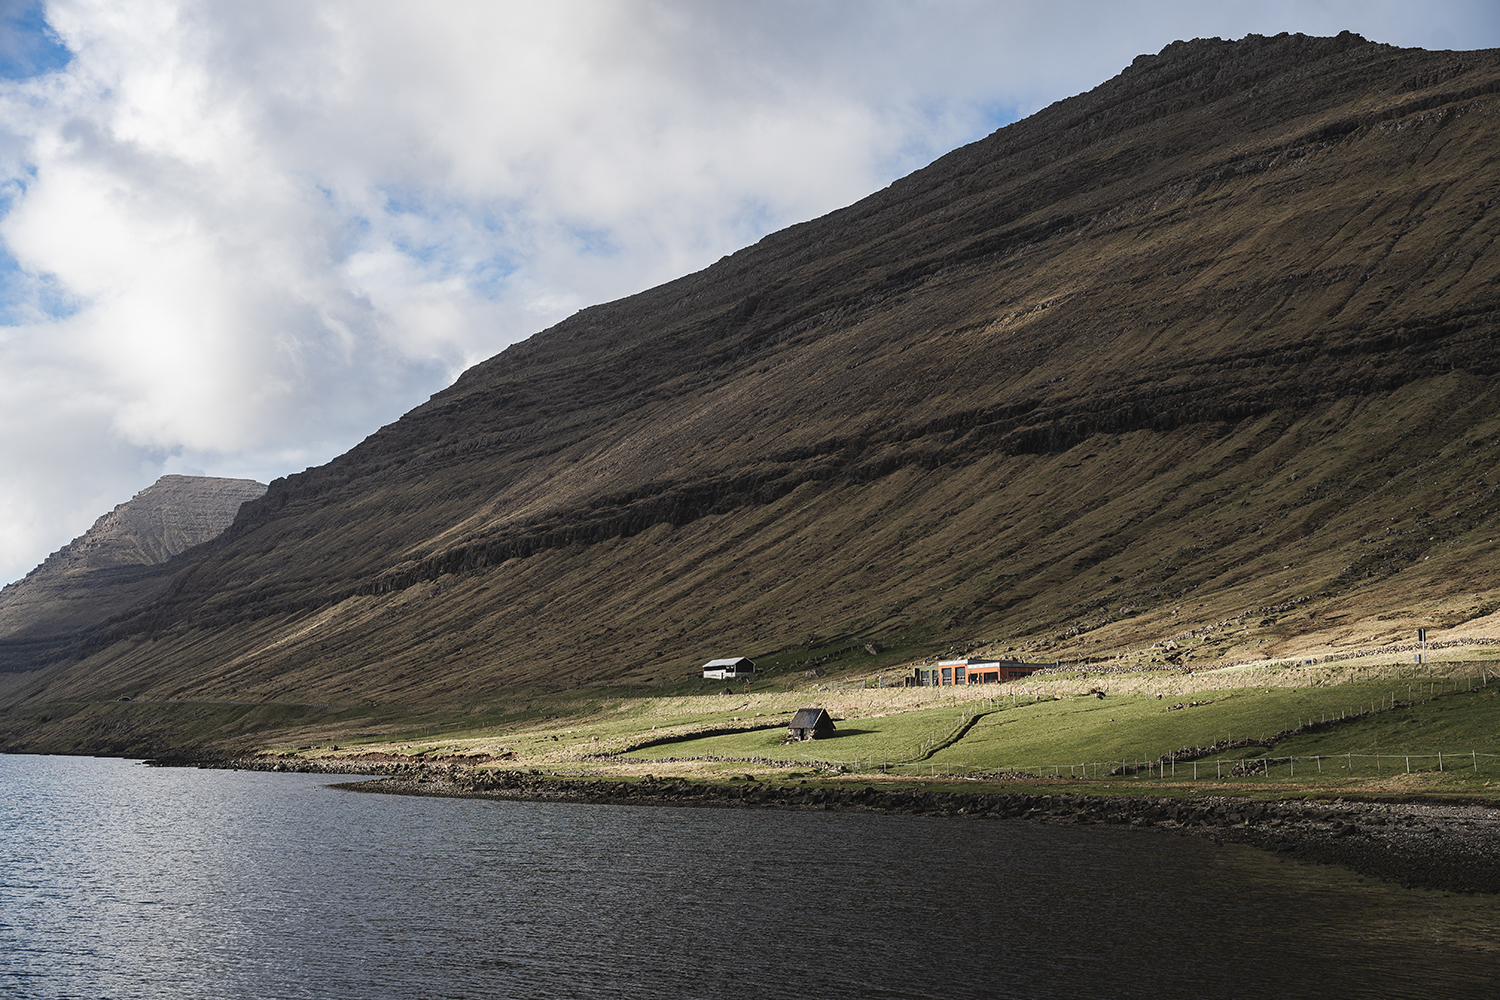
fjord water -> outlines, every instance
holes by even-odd
[[[1287,864],[1255,851],[1160,834],[976,820],[779,811],[520,803],[360,794],[332,788],[332,776],[151,768],[110,759],[0,756],[0,995],[34,998],[947,997],[1483,996],[1500,980],[1500,907],[1490,900],[1407,892],[1321,868]]]

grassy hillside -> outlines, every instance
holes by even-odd
[[[901,470],[870,484],[807,486],[774,503],[701,518],[689,525],[536,554],[487,571],[447,575],[386,595],[355,596],[314,611],[284,614],[224,629],[183,627],[124,643],[46,678],[49,696],[442,703],[471,708],[503,705],[517,694],[626,682],[646,690],[692,677],[698,663],[722,652],[796,664],[854,645],[826,668],[860,665],[865,642],[879,644],[890,667],[947,651],[976,648],[1043,661],[1198,665],[1413,641],[1417,627],[1428,627],[1435,641],[1498,636],[1497,503],[1493,472],[1500,450],[1500,429],[1465,412],[1490,407],[1492,391],[1462,376],[1445,376],[1357,404],[1335,404],[1299,418],[1271,414],[1215,437],[1204,431],[1102,437],[1054,456],[994,456],[957,469]],[[182,670],[183,662],[213,663],[214,671]]]

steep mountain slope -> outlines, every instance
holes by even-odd
[[[264,496],[267,486],[251,480],[168,475],[103,516],[85,533],[51,555],[23,579],[0,589],[0,668],[15,670],[26,665],[28,649],[47,648],[157,595],[182,567],[174,558],[222,533],[232,522],[242,503]]]
[[[1489,634],[1500,593],[1496,469],[1500,453],[1500,254],[1500,53],[1399,50],[1347,35],[1177,42],[1101,86],[965,147],[851,207],[771,236],[699,273],[579,314],[466,372],[456,384],[330,464],[277,482],[155,600],[92,634],[83,658],[60,658],[8,697],[110,697],[495,702],[521,689],[677,679],[704,658],[871,640],[913,657],[988,641],[1056,659],[1101,658],[1177,635],[1157,656],[1207,659],[1393,640],[1419,623]]]

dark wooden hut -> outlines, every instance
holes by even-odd
[[[789,724],[788,740],[805,741],[831,734],[835,728],[832,719],[823,708],[803,708],[796,713]]]

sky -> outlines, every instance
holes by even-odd
[[[272,479],[326,462],[451,383],[467,367],[591,304],[618,298],[701,268],[773,231],[848,204],[964,143],[1101,82],[1178,38],[1353,30],[1373,40],[1429,48],[1500,47],[1500,3],[1489,0],[1243,2],[762,0],[549,0],[545,3],[486,0],[57,0],[0,0],[0,584],[19,578],[105,513],[168,473]]]

